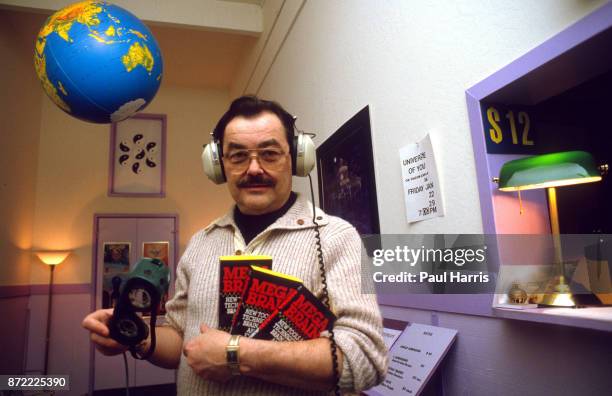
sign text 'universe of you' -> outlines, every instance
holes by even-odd
[[[400,160],[402,171],[403,186],[405,201],[407,219],[409,223],[444,215],[444,210],[442,201],[442,197],[430,135],[428,134],[421,141],[407,145],[400,149]]]

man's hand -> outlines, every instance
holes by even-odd
[[[86,329],[90,331],[90,338],[92,342],[94,342],[96,348],[103,354],[109,356],[120,354],[129,348],[121,344],[120,344],[109,336],[108,322],[113,313],[113,309],[100,309],[86,316],[81,325]]]
[[[219,330],[210,328],[203,323],[200,328],[201,334],[187,342],[183,348],[183,352],[189,365],[197,375],[205,379],[220,382],[224,382],[231,378],[231,374],[227,366],[226,353],[226,347],[230,338],[230,334]]]

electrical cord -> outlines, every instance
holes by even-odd
[[[321,276],[322,286],[322,301],[331,312],[331,305],[329,295],[325,268],[319,228],[319,224],[317,223],[312,178],[310,174],[308,175],[310,186],[311,198],[313,214],[312,220],[315,225],[315,239],[317,254]],[[335,385],[334,386],[334,393],[336,396],[340,396],[338,359],[337,348],[333,326],[330,331],[331,351],[332,357],[333,373]]]
[[[133,358],[140,360],[145,360],[149,358],[152,354],[155,348],[156,344],[156,332],[155,330],[157,314],[157,308],[159,305],[160,298],[154,292],[152,295],[151,307],[153,307],[151,314],[150,325],[150,329],[151,341],[149,349],[142,356],[135,346],[130,346],[129,350]],[[123,355],[125,368],[126,384],[126,396],[130,396],[129,389],[129,376],[127,356],[124,350]]]
[[[125,351],[121,354],[123,354],[124,365],[125,367],[126,385],[126,396],[128,396],[130,395],[129,390],[129,378],[128,365],[127,356],[125,352]]]
[[[151,312],[150,322],[149,326],[151,339],[149,349],[142,355],[136,346],[131,346],[129,350],[133,357],[138,360],[147,360],[153,353],[156,347],[156,323],[158,308],[160,302],[160,298],[156,293],[152,293],[151,307],[154,307]]]

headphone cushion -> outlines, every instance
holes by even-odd
[[[203,169],[208,178],[216,184],[223,184],[226,180],[222,162],[219,148],[217,143],[211,142],[204,147],[201,157]]]
[[[293,160],[295,164],[293,175],[304,177],[311,172],[315,165],[316,161],[316,151],[314,143],[310,137],[302,133],[299,133],[295,140],[297,142]]]

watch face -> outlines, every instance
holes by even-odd
[[[134,308],[139,309],[146,309],[150,307],[151,303],[151,297],[149,293],[144,289],[140,288],[136,288],[129,291],[128,296],[131,303]]]
[[[231,364],[237,364],[238,362],[238,351],[236,350],[228,349],[227,351],[226,358],[228,363]]]

